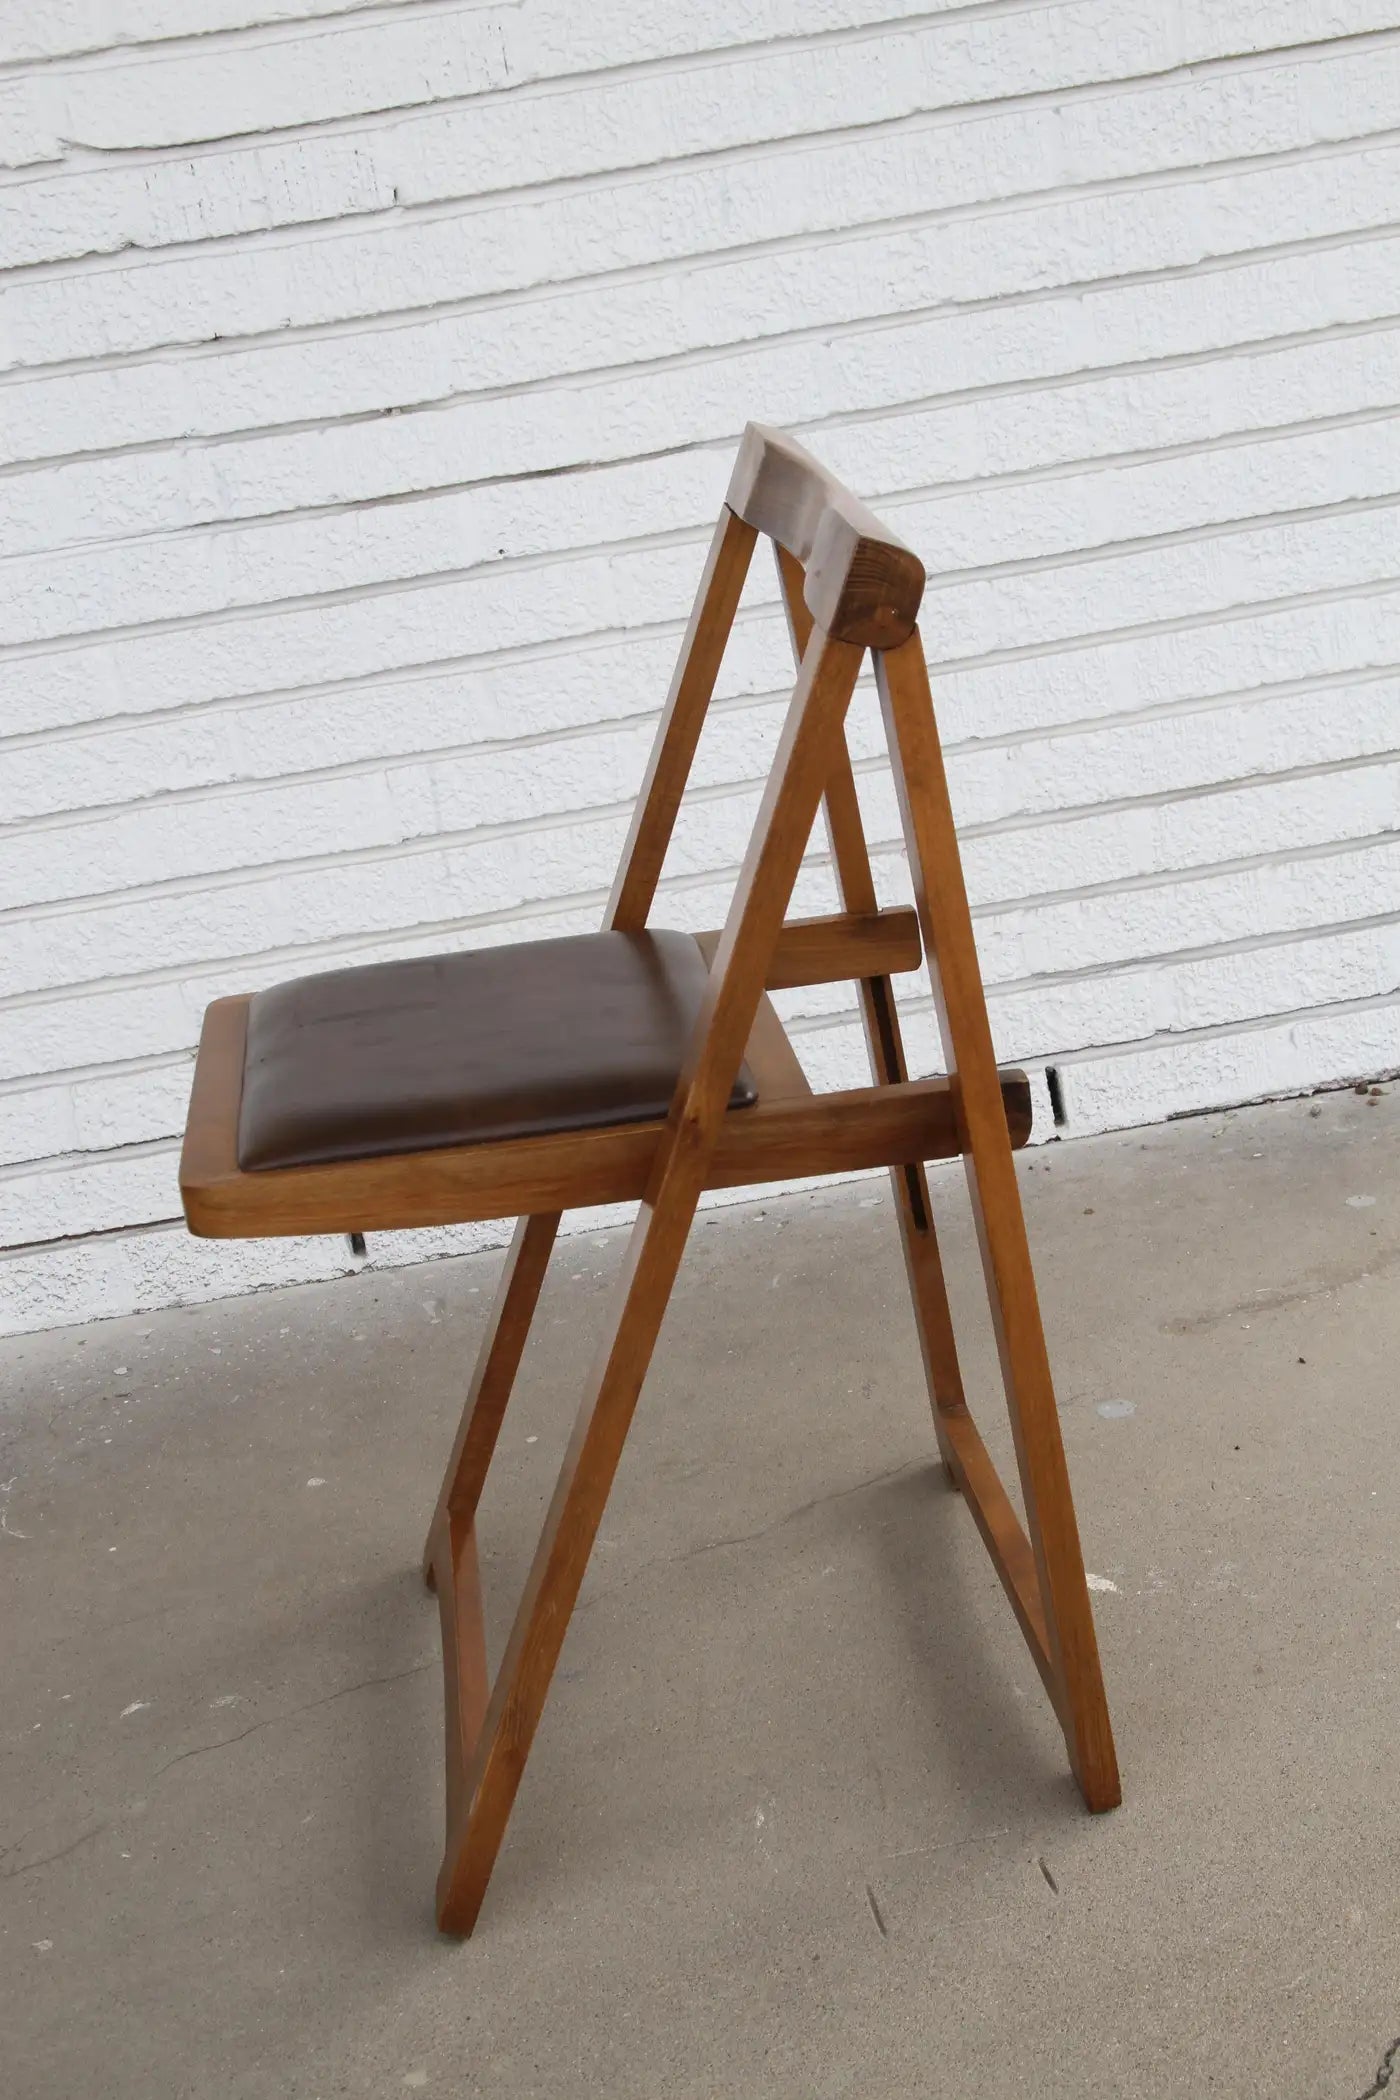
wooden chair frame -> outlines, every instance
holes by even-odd
[[[798,679],[725,927],[700,941],[710,963],[707,988],[668,1115],[663,1121],[250,1174],[237,1168],[235,1140],[248,1001],[223,999],[208,1010],[180,1174],[190,1228],[216,1237],[382,1228],[519,1215],[428,1535],[423,1572],[439,1597],[446,1692],[447,1843],[436,1896],[441,1930],[469,1935],[477,1919],[699,1201],[707,1188],[888,1165],[939,1451],[979,1528],[1063,1728],[1072,1769],[1090,1810],[1113,1808],[1121,1795],[1090,1604],[1013,1160],[1031,1125],[1027,1081],[996,1066],[917,617],[925,576],[917,558],[805,452],[777,433],[750,425],[717,526],[605,920],[618,931],[645,928],[757,536],[774,541]],[[489,1684],[474,1519],[564,1209],[629,1198],[640,1202],[603,1341],[592,1370],[502,1662]],[[1028,1520],[1023,1529],[966,1405],[923,1162],[961,1154],[966,1165]],[[872,651],[914,885],[916,911],[879,909],[843,724],[865,651]],[[814,1096],[766,995],[772,988],[857,979],[874,1084],[834,1095]],[[926,952],[949,1078],[909,1081],[890,976],[917,966]],[[824,919],[784,923],[799,866],[822,803],[844,911]],[[754,1106],[729,1109],[731,1086],[745,1056],[759,1088]]]

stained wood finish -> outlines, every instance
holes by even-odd
[[[963,1384],[924,1161],[937,1156],[928,1151],[891,1167],[891,1185],[935,1434],[949,1481],[961,1485],[954,1447],[944,1417],[950,1412],[967,1415]],[[824,799],[826,830],[846,914],[868,914],[876,910],[877,897],[845,730]],[[873,966],[859,988],[862,1018],[873,1079],[885,1087],[904,1086],[908,1076],[898,1012],[889,970]],[[794,654],[800,659],[810,639],[813,622],[803,596],[801,564],[783,547],[775,542],[777,566]]]
[[[665,706],[604,922],[619,931],[641,930],[645,927],[750,561],[757,535],[755,527],[725,508],[716,527],[702,579]]]
[[[805,603],[814,620],[831,637],[880,650],[906,639],[917,617],[926,577],[922,562],[879,519],[799,444],[776,430],[750,423],[740,447],[727,496],[729,510],[766,535],[795,559],[802,572]]]
[[[1076,1520],[1015,1170],[1000,1101],[993,1047],[924,654],[916,631],[899,649],[877,656],[875,666],[929,966],[997,1339],[1052,1665],[1071,1762],[1088,1807],[1099,1812],[1119,1804],[1121,1788]]]
[[[204,1237],[231,1238],[402,1229],[640,1200],[646,1189],[666,1127],[661,1121],[255,1173],[240,1171],[234,1154],[247,1001],[232,998],[212,1005],[206,1017],[181,1170],[182,1192],[190,1228]],[[770,1001],[760,1001],[745,1054],[761,1097],[753,1106],[727,1113],[710,1166],[711,1187],[759,1185],[796,1174],[834,1173],[886,1164],[895,1157],[947,1158],[958,1149],[946,1080],[927,1081],[903,1100],[874,1087],[815,1097]],[[1029,1085],[1021,1072],[1004,1073],[1004,1110],[1015,1144],[1025,1143],[1030,1129]],[[720,937],[702,943],[713,954]]]
[[[469,1781],[471,1809],[449,1839],[438,1887],[438,1921],[445,1932],[469,1932],[475,1923],[654,1346],[759,1001],[767,968],[832,759],[862,654],[850,644],[815,638],[804,661],[759,817],[715,958],[695,1037],[629,1246],[610,1328],[583,1402],[487,1714]]]
[[[424,1576],[432,1588],[449,1518],[472,1525],[525,1346],[561,1220],[558,1211],[520,1217],[508,1254],[427,1539],[424,1555]]]
[[[702,1190],[706,1188],[889,1165],[939,1447],[978,1525],[1065,1730],[1073,1766],[1091,1808],[1117,1801],[1116,1763],[1011,1155],[1030,1136],[1030,1092],[1024,1074],[996,1071],[916,619],[924,573],[913,556],[798,446],[751,426],[714,538],[605,923],[629,931],[645,927],[757,532],[773,537],[800,670],[781,740],[725,928],[697,938],[708,967],[706,991],[665,1121],[301,1168],[239,1173],[235,1150],[248,1001],[218,1000],[207,1013],[180,1167],[190,1229],[220,1237],[380,1228],[520,1214],[424,1549],[424,1576],[438,1592],[444,1650],[448,1837],[437,1893],[441,1929],[468,1933],[476,1921]],[[489,1688],[474,1519],[565,1207],[633,1198],[640,1206],[610,1314],[499,1672]],[[1024,1531],[966,1407],[923,1161],[966,1154],[1027,1509]],[[918,910],[879,910],[843,724],[864,646],[874,645]],[[875,1085],[815,1096],[764,988],[857,979]],[[951,1078],[909,1081],[891,980],[927,951]],[[822,919],[783,923],[799,863],[821,801],[845,910]],[[756,1105],[731,1112],[727,1102],[742,1054],[759,1087]]]
[[[916,911],[900,908],[881,911],[871,907],[786,924],[766,976],[766,989],[775,990],[855,978],[887,977],[917,970],[924,956]]]

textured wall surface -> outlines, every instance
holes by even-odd
[[[931,568],[925,625],[1001,1054],[1058,1072],[1066,1135],[1393,1069],[1400,1055],[1400,8],[1367,0],[920,0],[531,0],[504,6],[437,0],[0,0],[0,694],[0,1327],[21,1328],[331,1273],[349,1260],[343,1241],[198,1245],[178,1225],[176,1142],[204,1003],[302,970],[596,925],[739,429],[750,414],[791,427],[887,514]],[[780,719],[784,648],[768,565],[756,567],[666,884],[671,923],[717,924]],[[862,1057],[845,991],[787,997],[813,1079],[850,1082]],[[868,694],[852,728],[883,881],[898,895],[897,821]],[[482,1240],[463,1232],[377,1240],[380,1261]],[[914,1061],[936,1063],[927,1002],[908,1002]],[[814,858],[801,895],[822,909],[829,876]]]

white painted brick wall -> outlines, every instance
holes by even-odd
[[[595,926],[739,430],[751,414],[798,431],[916,544],[933,576],[924,618],[1000,1053],[1059,1073],[1068,1136],[1400,1068],[1400,0],[883,0],[519,0],[22,0],[0,0],[0,874],[0,1332],[335,1273],[344,1243],[198,1244],[179,1227],[174,1162],[200,1015],[209,998],[312,968]],[[769,570],[758,568],[737,627],[665,884],[674,923],[718,923],[780,723],[786,652]],[[818,986],[780,1001],[816,1083],[851,1084],[863,1062],[849,991]],[[897,818],[870,695],[860,695],[851,732],[881,888],[902,894]],[[379,1237],[371,1258],[402,1262],[492,1240],[481,1228]],[[930,1004],[907,998],[912,1060],[937,1064]],[[814,856],[799,883],[803,908],[831,908],[830,870]]]

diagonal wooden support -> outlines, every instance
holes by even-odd
[[[955,1453],[944,1418],[947,1413],[967,1414],[961,1372],[924,1163],[920,1160],[891,1167],[890,1179],[936,1437],[948,1480],[959,1484]],[[849,913],[868,913],[879,909],[846,734],[843,726],[836,762],[824,795],[827,832],[843,907]],[[893,986],[887,975],[859,980],[859,996],[871,1070],[876,1082],[891,1085],[907,1083],[908,1073]],[[794,653],[800,661],[814,624],[803,595],[803,571],[793,556],[775,542],[775,554]]]
[[[917,630],[901,645],[876,656],[876,673],[923,933],[1000,1356],[1043,1617],[1047,1678],[1066,1737],[1071,1763],[1088,1807],[1098,1812],[1118,1805],[1121,1790],[1083,1561],[1009,1135],[1002,1108],[991,1034],[923,649]],[[992,1542],[1007,1528],[984,1498],[980,1522],[1014,1604],[1023,1584]],[[982,1462],[964,1439],[960,1475],[966,1487]]]
[[[468,1934],[475,1923],[579,1590],[679,1264],[825,781],[863,652],[859,647],[817,636],[806,654],[758,821],[710,975],[689,1058],[679,1081],[652,1183],[632,1232],[613,1318],[582,1404],[462,1794],[470,1803],[451,1828],[438,1885],[438,1918],[443,1931]],[[632,850],[644,854],[652,844],[644,826]]]

